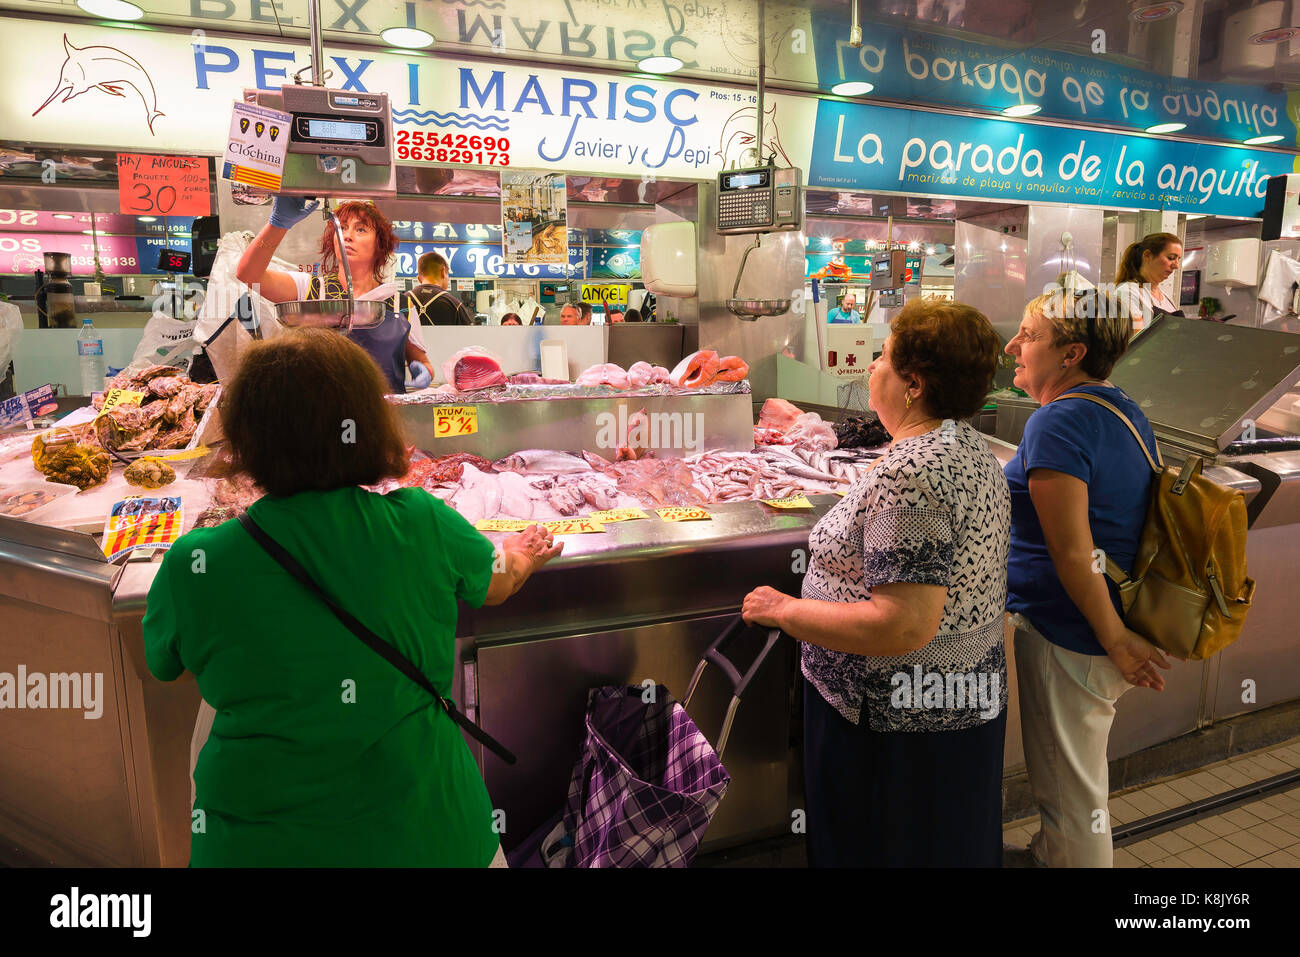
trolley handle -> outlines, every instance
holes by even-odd
[[[770,629],[765,645],[742,676],[733,662],[722,653],[723,646],[751,627],[761,627],[746,625],[742,616],[738,614],[729,625],[708,647],[695,670],[682,703],[683,708],[689,710],[689,705],[706,666],[710,661],[722,669],[731,684],[733,692],[715,750],[720,760],[725,749],[741,697],[773,649],[781,634],[780,629]]]

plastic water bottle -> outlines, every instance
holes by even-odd
[[[85,318],[77,340],[77,350],[80,366],[82,394],[88,396],[95,392],[102,392],[104,388],[105,359],[102,339],[95,329],[90,318]]]

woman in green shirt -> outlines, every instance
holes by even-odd
[[[458,727],[426,692],[345,629],[320,598],[293,580],[236,521],[182,535],[166,555],[150,592],[143,627],[148,666],[163,681],[190,670],[217,717],[196,765],[191,866],[486,866],[501,853],[487,790]],[[445,503],[416,487],[376,495],[359,487],[406,474],[408,459],[381,371],[362,349],[335,332],[305,329],[250,348],[222,400],[222,419],[237,466],[268,492],[248,509],[251,518],[298,560],[326,593],[412,661],[450,698],[458,599],[476,607],[503,602],[560,549],[538,525],[506,540],[498,559],[491,543]]]

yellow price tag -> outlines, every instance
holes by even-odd
[[[589,517],[538,523],[554,535],[600,533],[606,532],[604,526],[601,522],[593,520]]]
[[[489,520],[481,520],[474,525],[477,530],[485,531],[518,532],[536,523],[527,520],[509,519],[491,519]]]
[[[105,392],[103,404],[96,418],[104,414],[116,406],[138,406],[146,393],[117,388],[111,388]]]
[[[626,521],[650,518],[643,510],[636,508],[618,508],[613,509],[593,512],[586,517],[603,524],[614,523]]]
[[[695,506],[690,507],[680,506],[673,506],[654,510],[662,520],[673,522],[712,520],[709,512],[703,508]]]
[[[835,489],[834,494],[840,497],[844,497],[846,495],[846,491],[842,489]]]
[[[804,494],[801,493],[797,495],[781,499],[761,500],[763,503],[778,509],[810,509],[814,507]]]
[[[478,433],[477,406],[434,406],[435,437],[440,438],[457,437]]]
[[[179,452],[160,457],[165,461],[185,461],[200,458],[209,454],[211,450],[207,446],[200,445],[193,449]]]

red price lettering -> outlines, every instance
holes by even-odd
[[[410,133],[408,130],[401,129],[397,130],[396,141],[397,144],[405,144],[410,142]]]
[[[472,150],[477,150],[482,148],[483,144],[482,138],[478,136],[471,136],[469,139],[469,148]]]
[[[167,215],[176,206],[177,192],[173,186],[165,185],[159,188],[156,195],[147,183],[137,183],[133,186],[136,195],[137,203],[133,206],[134,211],[141,214],[158,212]]]
[[[423,131],[413,131],[411,134],[411,143],[415,145],[423,145],[425,141]]]

